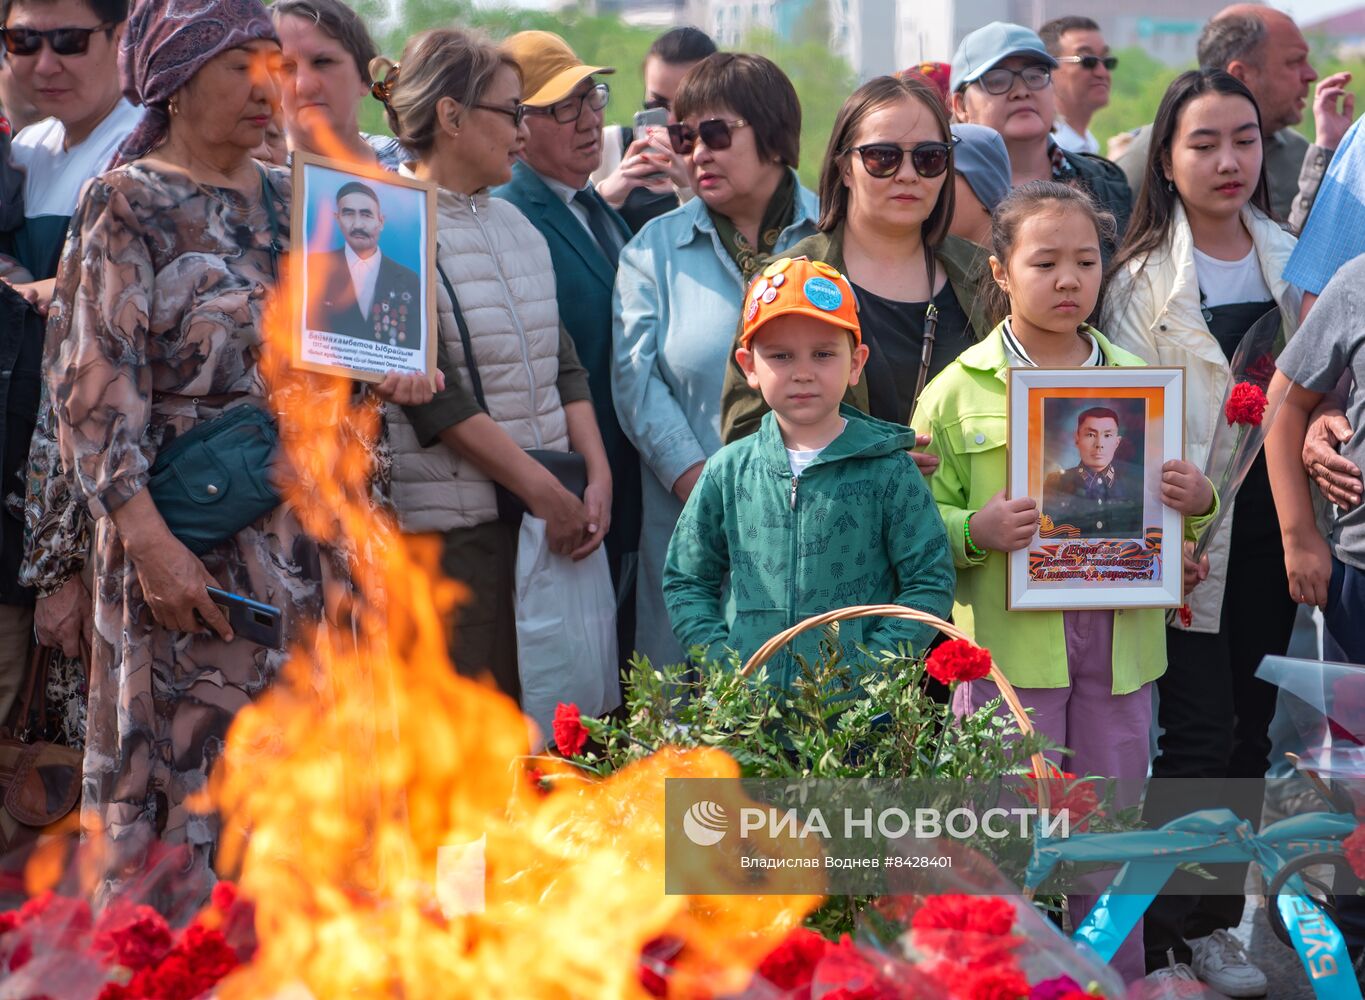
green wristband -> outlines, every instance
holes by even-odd
[[[969,515],[964,522],[964,537],[966,554],[974,558],[983,558],[988,554],[977,546],[972,537],[970,526],[970,520],[973,515]]]

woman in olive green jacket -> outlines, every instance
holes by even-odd
[[[783,256],[804,256],[826,262],[848,275],[858,296],[861,322],[871,353],[864,377],[845,397],[845,402],[877,418],[899,424],[907,424],[918,389],[993,327],[998,317],[986,317],[976,295],[988,268],[985,249],[947,234],[954,207],[952,139],[946,114],[936,92],[920,79],[885,76],[871,80],[847,99],[836,120],[821,175],[819,232],[783,252]],[[726,443],[754,432],[767,409],[760,394],[748,386],[731,352],[722,394],[722,436]],[[932,336],[925,364],[926,329]]]

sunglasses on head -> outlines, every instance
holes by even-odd
[[[912,166],[921,178],[933,178],[941,175],[947,170],[950,160],[952,146],[960,140],[954,135],[952,142],[928,141],[905,147],[890,143],[875,143],[854,147],[850,150],[859,154],[865,170],[871,177],[886,178],[894,176],[900,169],[908,152]]]
[[[115,25],[104,23],[90,28],[73,27],[39,30],[21,27],[11,28],[0,28],[0,41],[8,54],[20,56],[34,56],[40,51],[45,40],[56,55],[63,56],[81,55],[88,51],[90,36],[97,32],[112,33]]]
[[[733,140],[732,129],[746,127],[749,123],[741,118],[733,121],[727,121],[720,119],[708,119],[700,122],[694,127],[685,123],[668,124],[667,129],[672,148],[677,155],[689,155],[694,150],[698,137],[710,150],[724,150],[730,148]]]
[[[1091,54],[1081,55],[1061,56],[1057,58],[1060,63],[1079,64],[1085,71],[1094,71],[1099,65],[1103,65],[1105,69],[1112,72],[1118,65],[1118,57],[1111,55],[1102,57]]]

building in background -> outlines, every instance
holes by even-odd
[[[898,0],[897,61],[904,66],[926,60],[949,61],[964,35],[994,20],[1010,21],[1036,28],[1051,19],[1070,14],[1081,14],[1092,17],[1099,23],[1107,41],[1114,50],[1135,47],[1172,67],[1194,63],[1197,38],[1207,19],[1228,4],[1229,0],[1110,0],[1102,5],[1066,0],[950,0],[938,3]]]
[[[1365,55],[1365,5],[1302,26],[1302,30],[1315,50],[1321,45],[1340,59],[1358,59]]]
[[[722,48],[736,48],[751,30],[768,31],[787,41],[800,41],[818,27],[820,36],[829,38],[830,49],[847,59],[861,81],[924,61],[949,61],[964,35],[994,20],[1010,21],[1036,28],[1053,17],[1082,13],[1097,19],[1112,49],[1137,47],[1170,66],[1193,64],[1197,39],[1204,23],[1230,0],[1107,0],[1100,11],[1092,0],[594,0],[594,9],[601,14],[615,14],[630,23],[664,28],[689,23],[706,30]]]

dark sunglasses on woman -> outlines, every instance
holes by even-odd
[[[683,123],[668,124],[667,129],[671,146],[677,155],[690,155],[694,149],[698,138],[711,150],[724,150],[730,148],[733,140],[732,130],[745,127],[750,123],[741,118],[733,121],[727,121],[720,119],[709,119],[699,122],[696,127]]]
[[[851,151],[859,154],[865,170],[871,177],[884,179],[894,176],[900,169],[908,152],[912,166],[921,178],[932,178],[942,175],[948,168],[952,148],[960,139],[953,135],[952,142],[928,141],[905,147],[890,143],[876,143],[853,147]]]
[[[975,81],[989,94],[1000,96],[1007,93],[1013,88],[1015,78],[1021,78],[1028,90],[1037,91],[1049,85],[1051,78],[1051,71],[1049,67],[1041,64],[1034,64],[1019,70],[1000,67],[986,71]]]
[[[91,28],[72,27],[38,30],[22,27],[0,28],[0,41],[8,54],[19,56],[34,56],[41,50],[44,39],[57,56],[70,56],[83,54],[88,51],[90,36],[98,31],[111,35],[116,25],[103,23]]]
[[[1111,72],[1116,69],[1119,61],[1117,56],[1110,55],[1102,57],[1091,54],[1056,57],[1059,63],[1079,64],[1086,71],[1092,71],[1102,64],[1106,70]]]

